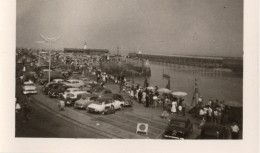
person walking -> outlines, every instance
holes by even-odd
[[[28,103],[26,102],[25,101],[23,113],[24,115],[24,122],[25,122],[29,121],[29,114],[31,110],[30,111],[30,107]]]
[[[234,121],[231,126],[231,133],[232,139],[238,139],[239,137],[239,127],[238,126]]]

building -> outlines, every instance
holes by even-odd
[[[64,48],[64,53],[83,53],[89,55],[101,55],[109,53],[109,50],[105,49],[87,49],[71,48]]]
[[[87,48],[87,46],[86,41],[83,48],[64,48],[64,53],[81,53],[89,55],[101,55],[108,54],[109,52],[109,50],[105,49],[91,49]]]

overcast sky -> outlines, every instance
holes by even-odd
[[[93,48],[108,49],[114,54],[118,45],[120,48],[120,53],[125,54],[132,52],[141,51],[145,53],[170,54],[198,55],[213,56],[242,56],[243,52],[243,0],[17,0],[17,47],[43,48],[47,48],[46,45],[34,43],[41,40],[39,33],[50,37],[62,35],[60,39],[52,45],[55,48],[83,48],[84,42],[87,42],[88,48]]]

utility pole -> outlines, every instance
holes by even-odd
[[[119,54],[119,46],[117,46],[117,57]]]
[[[56,38],[49,38],[42,35],[39,36],[43,39],[44,39],[45,42],[49,43],[49,72],[48,83],[50,83],[50,77],[51,63],[51,43],[57,41],[60,37],[60,36]]]

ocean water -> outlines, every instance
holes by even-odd
[[[175,64],[166,64],[150,62],[151,75],[148,79],[150,86],[166,87],[168,80],[167,78],[163,78],[162,75],[166,74],[170,75],[170,85],[172,91],[183,91],[189,94],[183,98],[186,100],[187,104],[191,104],[192,99],[194,91],[195,83],[195,78],[197,81],[197,86],[201,95],[206,102],[210,99],[216,100],[216,99],[220,100],[229,101],[235,101],[242,104],[243,98],[243,78],[242,74],[230,71],[223,70],[217,70],[206,68],[190,66],[179,65]],[[144,85],[144,77],[135,77],[134,79],[135,83],[139,83],[140,85]]]

